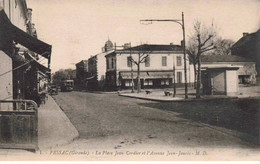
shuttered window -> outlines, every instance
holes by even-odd
[[[162,66],[167,66],[167,56],[162,56]]]

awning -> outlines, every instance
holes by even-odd
[[[4,44],[5,42],[9,42],[11,40],[22,45],[32,51],[46,58],[50,59],[50,57],[52,46],[39,40],[36,38],[28,34],[11,23],[7,16],[5,12],[1,7],[0,10],[0,44]],[[2,49],[5,48],[0,45],[0,49]]]
[[[46,74],[51,72],[51,70],[40,63],[36,60],[35,59],[33,56],[28,53],[24,53],[25,58],[29,60],[31,60],[31,64],[36,66],[39,70],[40,71]]]
[[[140,73],[140,78],[143,79],[150,79],[169,78],[173,78],[173,72],[171,71],[143,71],[141,72]],[[131,79],[131,72],[120,72],[119,75],[121,79]],[[135,70],[133,73],[133,79],[136,79],[137,77],[137,73]]]

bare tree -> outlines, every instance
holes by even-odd
[[[204,25],[199,21],[197,19],[194,24],[193,32],[190,38],[190,47],[194,48],[195,49],[194,54],[194,60],[197,65],[197,79],[196,94],[196,98],[200,98],[201,77],[201,62],[200,58],[203,53],[207,52],[216,48],[216,47],[214,44],[216,36],[216,27],[213,26],[213,22],[212,25],[208,27]]]
[[[196,40],[189,40],[187,48],[187,52],[190,63],[193,65],[194,73],[194,89],[196,89],[197,79],[197,47],[195,43],[193,42]]]
[[[146,60],[151,52],[152,51],[148,51],[141,49],[142,50],[138,50],[137,53],[137,57],[135,60],[134,57],[131,57],[131,61],[137,65],[137,93],[140,93],[141,89],[140,73],[140,65],[141,63],[145,63],[146,61]],[[134,53],[132,56],[135,55]]]
[[[219,55],[231,55],[231,48],[232,46],[235,42],[233,40],[229,39],[224,39],[218,38],[215,43],[216,49],[214,50],[214,54]]]

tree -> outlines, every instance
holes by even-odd
[[[234,43],[235,43],[234,41],[230,39],[225,39],[219,38],[217,39],[215,44],[216,48],[214,51],[214,54],[219,55],[231,55],[231,48]]]
[[[207,26],[203,25],[202,24],[199,20],[195,21],[194,26],[192,34],[190,38],[189,47],[190,50],[191,48],[191,52],[188,53],[190,53],[195,64],[195,70],[196,68],[196,63],[197,65],[197,75],[196,98],[200,98],[201,77],[201,62],[200,58],[202,54],[215,49],[216,47],[214,43],[217,35],[216,32],[216,27],[213,26],[213,22],[211,26]]]
[[[194,89],[196,89],[197,79],[197,66],[196,68],[197,62],[197,47],[195,42],[194,44],[194,40],[190,40],[188,43],[187,50],[188,57],[191,64],[193,64],[194,74]]]
[[[133,57],[134,53],[131,57],[131,62],[133,62],[137,67],[137,93],[140,93],[141,89],[140,73],[140,65],[141,63],[145,63],[148,58],[150,53],[152,52],[150,51],[144,50],[145,45],[141,45],[140,47],[142,48],[139,50],[137,50],[137,57],[135,58]]]
[[[61,81],[67,79],[73,79],[73,71],[75,70],[69,69],[61,69],[57,71],[53,74],[52,80],[53,78],[53,83],[56,84],[60,84]]]

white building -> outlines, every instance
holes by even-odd
[[[131,69],[133,70],[133,77],[135,87],[137,84],[137,64],[131,61],[131,57],[134,61],[138,61],[138,54],[143,55],[142,57],[146,57],[140,65],[140,70],[141,88],[157,88],[172,87],[174,73],[173,71],[175,67],[175,80],[176,84],[180,86],[184,85],[185,80],[184,71],[184,60],[183,47],[179,45],[175,45],[171,44],[167,45],[153,45],[145,44],[130,48],[125,48],[121,50],[116,50],[106,55],[106,63],[107,69],[106,73],[107,87],[112,89],[116,89],[121,88],[121,89],[130,88],[132,84],[132,80]],[[187,61],[187,80],[189,83],[189,65]]]
[[[2,23],[7,20],[4,19],[4,13],[8,17],[12,24],[24,31],[27,32],[27,24],[29,20],[28,17],[28,11],[27,7],[26,2],[25,0],[0,0],[0,7],[1,23]],[[4,52],[2,50],[6,44],[5,45],[2,41],[0,44],[1,49],[0,52],[0,99],[4,100],[5,99],[12,99],[13,97],[13,81],[12,70],[12,60],[10,56],[9,56]],[[4,33],[1,33],[0,35],[2,38],[3,34]],[[5,32],[2,30],[1,28],[1,32]]]
[[[36,31],[32,22],[32,9],[28,8],[25,0],[0,0],[0,100],[13,99],[32,99],[36,97],[29,92],[33,90],[34,85],[37,85],[37,80],[32,73],[39,71],[45,73],[50,72],[49,68],[50,64],[51,46],[37,39]],[[48,68],[40,64],[38,61],[39,58],[46,58],[48,61]],[[25,65],[30,60],[29,64]]]

